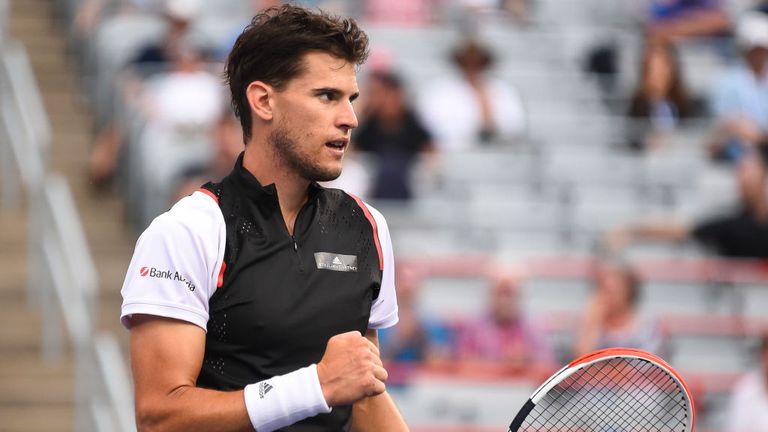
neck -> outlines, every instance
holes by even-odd
[[[287,166],[284,160],[276,154],[269,143],[265,140],[258,140],[252,139],[246,146],[242,165],[263,185],[274,184],[276,189],[281,212],[288,231],[292,235],[296,217],[299,211],[308,199],[308,189],[310,181],[297,175],[294,170]]]

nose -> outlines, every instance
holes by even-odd
[[[341,104],[340,112],[338,113],[337,120],[337,127],[344,130],[346,132],[357,127],[358,127],[358,120],[353,106],[350,102],[345,104]]]

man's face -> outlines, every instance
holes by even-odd
[[[519,307],[519,292],[518,281],[511,278],[502,278],[497,280],[492,288],[492,296],[491,303],[492,313],[495,320],[500,323],[505,324],[512,322],[518,317]]]
[[[321,52],[311,52],[304,56],[305,72],[289,81],[283,89],[275,93],[273,109],[274,115],[274,127],[269,137],[276,152],[286,165],[302,178],[312,181],[328,181],[337,178],[341,173],[343,156],[348,146],[352,129],[359,125],[352,104],[359,93],[354,66],[346,61]]]

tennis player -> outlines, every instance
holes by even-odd
[[[244,130],[245,148],[231,173],[219,183],[209,183],[155,219],[139,239],[123,286],[122,322],[129,328],[138,430],[219,431],[402,431],[408,429],[384,386],[387,376],[378,351],[377,329],[394,325],[398,319],[394,282],[393,254],[386,222],[379,212],[340,190],[326,189],[315,183],[339,177],[352,130],[358,125],[352,103],[358,95],[355,68],[364,62],[368,51],[367,35],[352,21],[294,6],[284,6],[259,13],[239,37],[227,61],[226,70],[234,108]]]

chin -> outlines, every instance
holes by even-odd
[[[334,169],[318,170],[315,174],[310,180],[320,182],[326,182],[336,180],[340,176],[342,171],[340,167],[339,169]]]

